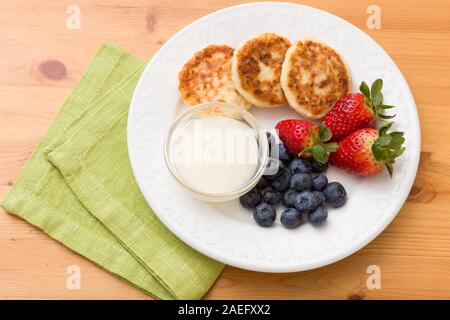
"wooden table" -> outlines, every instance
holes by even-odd
[[[450,145],[446,136],[450,131],[450,7],[447,0],[400,1],[376,0],[381,10],[381,30],[368,30],[366,9],[373,1],[353,0],[350,7],[347,1],[310,1],[301,2],[329,11],[351,22],[369,34],[386,49],[402,70],[411,87],[419,109],[422,132],[421,164],[415,184],[405,205],[391,225],[375,240],[356,254],[335,264],[312,271],[288,274],[264,274],[227,267],[205,298],[212,299],[254,298],[293,299],[322,298],[326,299],[439,298],[450,298]],[[109,41],[142,58],[149,57],[171,36],[190,22],[215,10],[235,4],[241,1],[178,0],[166,1],[83,0],[71,1],[39,0],[30,1],[0,0],[0,151],[0,198],[12,187],[19,172],[32,151],[39,142],[65,99],[78,80],[101,43]],[[7,299],[83,298],[88,299],[145,299],[149,297],[114,277],[58,243],[27,223],[1,211],[0,216],[0,298]],[[81,10],[81,30],[69,30],[66,26],[68,4],[77,4]],[[81,290],[66,289],[67,269],[71,264],[81,267]],[[369,265],[378,265],[381,269],[381,289],[368,290],[366,283],[369,276],[366,272]]]

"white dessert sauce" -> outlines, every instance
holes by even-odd
[[[192,119],[179,128],[174,133],[170,148],[171,156],[178,175],[195,190],[206,193],[217,194],[227,193],[239,190],[253,177],[258,167],[259,154],[256,134],[245,122],[232,118],[220,115]]]

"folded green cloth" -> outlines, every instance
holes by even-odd
[[[2,201],[1,206],[7,211],[22,218],[41,229],[50,236],[117,276],[156,298],[165,299],[199,299],[205,294],[221,272],[223,265],[200,254],[175,237],[158,219],[148,206],[136,184],[129,162],[126,140],[126,128],[129,105],[136,84],[146,63],[110,45],[103,45],[100,49],[79,83],[68,98],[42,141],[26,164],[13,188]]]

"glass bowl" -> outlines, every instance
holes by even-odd
[[[269,159],[269,144],[265,130],[251,114],[242,108],[222,103],[203,103],[194,107],[190,107],[175,120],[169,130],[164,143],[164,156],[166,165],[174,179],[190,193],[198,199],[210,202],[222,202],[238,198],[252,189],[258,182],[264,173]]]

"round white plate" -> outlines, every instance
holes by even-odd
[[[130,110],[128,124],[128,145],[132,168],[143,195],[163,223],[178,237],[192,247],[206,255],[223,263],[250,270],[270,272],[291,272],[312,269],[332,263],[350,255],[360,249],[382,232],[400,210],[412,186],[417,171],[420,149],[420,128],[415,103],[409,88],[400,71],[385,51],[363,32],[344,20],[326,12],[306,6],[284,3],[254,3],[227,8],[211,14],[191,24],[172,37],[156,54],[146,68],[136,88]],[[352,91],[357,91],[361,80],[369,83],[378,78],[384,79],[385,103],[395,105],[397,128],[405,132],[407,152],[396,163],[392,180],[385,171],[375,177],[361,178],[331,167],[327,175],[330,181],[341,181],[348,191],[348,203],[340,209],[330,209],[327,223],[319,228],[307,224],[293,230],[284,229],[279,222],[280,209],[275,225],[269,229],[256,226],[251,212],[242,208],[236,200],[225,203],[213,204],[194,199],[173,180],[164,164],[163,155],[163,141],[171,123],[186,107],[182,105],[177,89],[177,75],[183,64],[197,51],[210,44],[224,43],[234,47],[247,38],[263,32],[274,32],[287,37],[292,41],[310,36],[320,39],[340,52],[350,68],[352,77]],[[268,110],[254,107],[250,110],[266,128],[272,128],[279,120],[299,116],[287,106]]]

